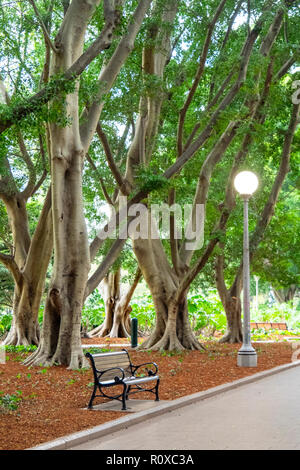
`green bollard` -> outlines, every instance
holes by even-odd
[[[132,318],[131,323],[131,346],[132,348],[136,348],[138,344],[138,319],[136,318]]]

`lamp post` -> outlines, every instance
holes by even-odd
[[[250,274],[249,251],[249,241],[248,218],[248,202],[252,194],[254,193],[258,186],[258,179],[254,173],[247,171],[242,171],[235,177],[234,184],[235,188],[243,199],[244,203],[244,225],[243,248],[243,344],[238,353],[237,365],[241,367],[257,367],[257,355],[255,349],[251,346],[250,329]]]

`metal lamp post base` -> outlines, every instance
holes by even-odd
[[[238,352],[237,361],[237,365],[241,367],[257,367],[257,355],[255,351],[254,352],[248,351],[250,352]]]

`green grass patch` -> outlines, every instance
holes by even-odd
[[[34,352],[37,348],[37,346],[33,345],[26,346],[22,345],[15,346],[13,345],[6,345],[5,347],[5,351],[11,353],[27,353]]]

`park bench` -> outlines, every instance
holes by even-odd
[[[283,330],[287,330],[287,324],[283,322],[251,322],[250,324],[250,328],[252,329],[256,329],[263,328],[266,330],[275,329]]]
[[[118,400],[122,402],[122,410],[126,410],[126,401],[129,395],[144,391],[154,393],[156,397],[155,401],[159,401],[158,389],[159,385],[158,366],[151,362],[138,365],[133,365],[128,354],[127,350],[123,349],[124,350],[116,352],[100,353],[96,354],[86,353],[86,357],[90,360],[94,377],[94,388],[87,408],[92,410],[94,397],[103,397]],[[149,382],[155,382],[154,386],[149,388],[145,388]],[[97,389],[99,389],[100,395],[96,395]]]

